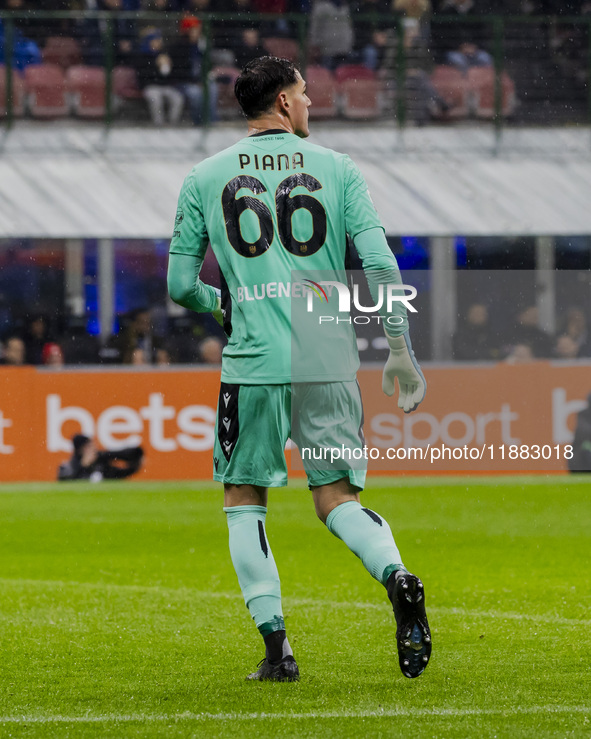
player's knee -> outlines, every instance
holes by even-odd
[[[232,485],[226,484],[224,487],[224,506],[228,507],[248,505],[267,506],[267,489],[259,486],[247,485]]]
[[[350,483],[348,478],[343,478],[333,483],[313,488],[312,490],[316,513],[319,519],[325,524],[328,517],[332,510],[342,503],[350,501],[354,501],[359,502],[359,493]]]

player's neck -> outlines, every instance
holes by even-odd
[[[248,130],[247,135],[250,136],[262,133],[269,130],[276,130],[280,129],[292,134],[295,133],[290,120],[284,116],[270,115],[254,120],[248,121]]]

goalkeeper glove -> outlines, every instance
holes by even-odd
[[[213,317],[217,321],[219,325],[223,327],[224,322],[224,318],[223,313],[221,307],[221,290],[217,288],[213,288],[215,292],[216,296],[216,308],[212,312]]]
[[[382,382],[382,388],[384,393],[389,396],[393,396],[395,389],[395,381],[397,377],[399,388],[398,407],[409,413],[415,410],[424,398],[426,391],[426,381],[414,355],[408,332],[396,337],[386,336],[390,349],[390,353],[384,368]]]

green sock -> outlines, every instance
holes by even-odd
[[[246,605],[261,634],[265,636],[272,632],[285,629],[282,609],[279,574],[266,535],[265,527],[266,507],[253,505],[224,507],[228,524],[230,553]]]
[[[402,562],[388,523],[372,510],[363,507],[357,501],[347,501],[334,508],[327,517],[326,525],[330,532],[342,540],[349,548],[355,554],[361,559],[366,568],[375,579],[384,584],[393,570],[403,568]]]

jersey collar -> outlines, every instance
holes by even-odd
[[[269,135],[284,134],[289,134],[289,132],[284,129],[270,129],[253,134],[247,137],[251,138]]]

